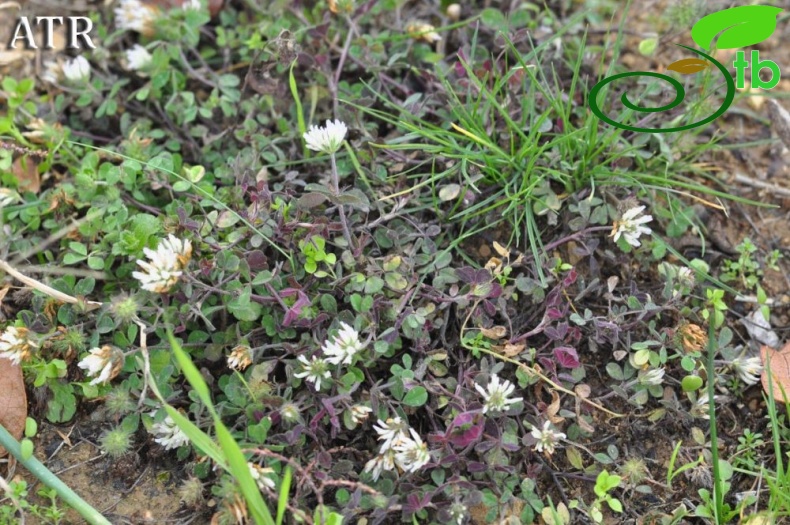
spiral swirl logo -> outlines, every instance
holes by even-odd
[[[698,21],[692,28],[691,35],[695,43],[705,51],[701,51],[685,45],[677,45],[697,55],[671,63],[666,69],[684,75],[696,74],[714,65],[722,75],[726,83],[726,94],[721,105],[714,113],[699,121],[679,126],[663,128],[648,128],[633,126],[618,122],[604,113],[598,104],[599,94],[604,87],[623,78],[644,76],[658,78],[670,84],[675,89],[675,98],[667,104],[656,108],[643,107],[633,103],[625,92],[620,98],[622,105],[631,110],[641,113],[655,113],[668,111],[683,103],[686,93],[682,83],[673,76],[654,72],[628,72],[607,77],[595,85],[589,93],[588,102],[591,110],[601,120],[615,127],[631,131],[650,133],[665,133],[688,130],[707,124],[720,117],[734,101],[736,88],[741,89],[745,87],[745,70],[752,67],[751,84],[752,89],[771,89],[777,85],[781,77],[780,68],[772,61],[759,59],[759,51],[752,51],[748,61],[744,51],[738,51],[733,65],[736,70],[736,80],[732,77],[725,66],[708,54],[715,47],[719,49],[734,49],[754,45],[767,39],[774,33],[777,23],[777,15],[783,10],[777,7],[756,5],[735,7],[711,13]],[[771,70],[771,78],[767,81],[761,80],[759,72],[764,69]]]

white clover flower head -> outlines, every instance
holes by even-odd
[[[380,476],[382,471],[392,471],[395,467],[395,461],[396,451],[392,449],[388,449],[367,462],[364,468],[363,472],[370,472],[373,479],[375,482]]]
[[[709,396],[706,390],[705,392],[701,393],[691,408],[690,414],[696,417],[700,417],[704,419],[710,419],[709,408]],[[715,394],[714,399],[714,403],[721,401],[722,397]]]
[[[539,452],[544,452],[548,457],[554,452],[556,444],[561,440],[566,438],[566,434],[552,430],[550,421],[546,420],[543,425],[542,429],[536,426],[532,429],[531,434],[537,441],[535,445],[535,450]]]
[[[501,381],[497,374],[493,374],[490,379],[489,383],[485,389],[477,383],[474,388],[482,395],[485,400],[483,408],[483,413],[491,412],[495,411],[502,412],[509,410],[511,405],[521,401],[522,397],[508,398],[515,390],[515,385],[507,380]]]
[[[135,44],[132,48],[126,50],[125,53],[128,70],[137,71],[142,70],[148,67],[152,60],[152,56],[147,49],[139,44]]]
[[[128,30],[137,32],[146,36],[152,36],[154,32],[154,24],[158,14],[158,9],[151,5],[144,3],[139,0],[120,0],[114,10],[116,27],[121,30]]]
[[[638,381],[641,385],[648,386],[661,385],[665,374],[664,368],[652,368],[648,370],[640,370],[638,377]]]
[[[15,365],[19,365],[21,361],[26,361],[30,356],[31,349],[39,346],[29,338],[29,329],[22,327],[8,326],[0,336],[0,358],[8,359]]]
[[[262,491],[266,488],[274,490],[276,486],[274,480],[269,477],[269,475],[274,474],[274,470],[268,467],[264,467],[252,462],[248,462],[250,473],[259,489]]]
[[[144,253],[150,261],[137,260],[137,264],[143,268],[145,272],[134,271],[132,277],[140,281],[143,289],[157,293],[166,293],[177,283],[191,257],[192,247],[189,240],[180,240],[171,234],[168,238],[161,241],[155,250],[144,248]]]
[[[335,337],[326,341],[322,349],[328,363],[335,365],[345,364],[350,365],[353,361],[355,355],[364,349],[364,344],[360,341],[358,332],[354,328],[343,322],[340,323],[341,328]]]
[[[304,133],[303,137],[306,143],[307,148],[314,151],[318,151],[327,154],[333,154],[337,152],[346,136],[348,129],[345,123],[339,120],[331,121],[327,119],[325,127],[319,127],[313,124],[308,131]]]
[[[43,63],[43,70],[40,75],[43,80],[48,83],[53,84],[57,84],[60,80],[63,74],[63,70],[61,65],[58,61],[54,60],[48,60]]]
[[[178,448],[189,443],[189,439],[186,435],[175,423],[172,418],[168,415],[163,421],[153,424],[151,431],[155,436],[155,442],[163,446],[166,450]]]
[[[84,369],[89,377],[97,376],[89,384],[96,385],[101,383],[105,384],[117,376],[123,364],[123,356],[119,349],[115,349],[109,345],[105,345],[100,348],[97,347],[90,350],[88,355],[78,363],[78,367]]]
[[[372,411],[372,408],[365,405],[359,404],[355,404],[350,409],[351,419],[355,424],[359,424],[367,419]]]
[[[314,383],[316,390],[320,390],[322,380],[329,380],[331,375],[327,365],[327,360],[313,355],[309,362],[304,355],[300,355],[297,359],[301,364],[304,370],[293,375],[298,378],[303,378],[308,382]]]
[[[626,242],[632,246],[637,247],[641,246],[641,242],[637,239],[643,234],[649,235],[652,234],[652,229],[643,225],[653,220],[652,215],[641,215],[646,208],[644,205],[631,208],[623,213],[620,220],[614,222],[613,229],[610,235],[613,237],[614,242],[617,242],[622,235],[625,238]]]
[[[756,356],[751,357],[741,356],[733,360],[731,364],[741,381],[750,386],[759,382],[763,369],[762,363],[760,358]]]
[[[233,370],[242,371],[252,364],[252,356],[250,347],[246,345],[238,345],[232,349],[231,353],[227,356],[227,366]]]
[[[408,432],[409,426],[407,422],[397,416],[393,418],[388,418],[386,421],[378,420],[378,426],[374,425],[373,428],[376,433],[379,434],[378,440],[383,441],[380,450],[382,454],[389,450],[394,448],[403,442],[409,439]]]
[[[82,56],[78,56],[63,63],[62,72],[66,79],[74,83],[83,83],[89,80],[91,73],[91,68],[90,64],[86,58]]]
[[[421,468],[430,461],[430,454],[426,445],[422,440],[417,432],[413,428],[409,428],[411,438],[404,439],[392,447],[397,452],[395,459],[398,466],[403,470],[407,472],[415,472]]]

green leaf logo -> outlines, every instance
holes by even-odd
[[[764,41],[772,35],[776,28],[777,21],[776,17],[783,9],[771,6],[739,6],[712,13],[702,18],[693,26],[691,34],[694,41],[703,49],[709,50],[713,47],[715,36],[720,35],[716,43],[717,49],[730,49],[749,46]]]

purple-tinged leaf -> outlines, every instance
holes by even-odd
[[[485,472],[489,469],[488,465],[484,463],[476,462],[470,462],[468,465],[467,470],[471,473]]]
[[[465,412],[456,416],[446,434],[446,440],[458,447],[463,448],[468,446],[478,440],[483,433],[484,427],[484,418],[478,413]]]
[[[554,356],[557,361],[562,367],[574,369],[580,366],[580,363],[577,351],[573,347],[561,346],[563,347],[558,347],[553,350]]]

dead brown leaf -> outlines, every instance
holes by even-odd
[[[761,382],[764,390],[767,394],[771,394],[777,401],[784,402],[786,397],[790,401],[790,342],[788,342],[781,349],[777,351],[770,347],[766,346],[762,346],[760,350],[760,356],[764,367],[761,376]],[[771,374],[771,384],[769,388],[769,370]]]
[[[17,441],[21,438],[24,431],[27,414],[27,401],[25,387],[21,367],[13,364],[7,359],[0,359],[0,423]],[[0,457],[6,456],[7,451],[0,446]]]
[[[498,325],[491,328],[481,328],[481,333],[487,338],[497,340],[503,338],[507,333],[507,329],[503,326]]]
[[[38,194],[41,188],[41,182],[40,175],[38,171],[38,162],[27,156],[21,156],[13,163],[12,172],[17,179],[20,192],[25,191],[29,191],[33,193]]]

